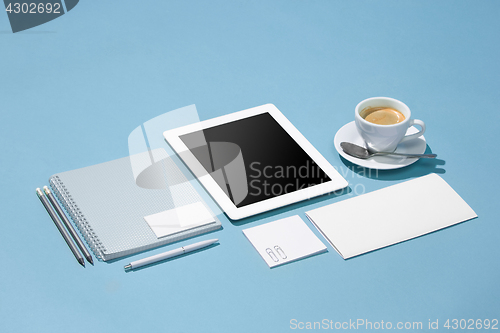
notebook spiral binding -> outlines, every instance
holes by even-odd
[[[62,203],[63,207],[70,216],[73,222],[83,236],[87,244],[91,249],[94,254],[99,260],[103,260],[103,255],[106,251],[106,249],[87,221],[84,215],[80,210],[70,194],[58,176],[54,176],[48,181],[51,187],[58,200]]]

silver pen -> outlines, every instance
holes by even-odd
[[[140,267],[154,263],[177,256],[200,249],[211,245],[218,241],[218,239],[212,239],[193,244],[169,251],[156,255],[132,262],[124,267],[125,271],[127,272]]]
[[[48,213],[52,219],[56,226],[79,263],[85,268],[85,261],[84,259],[71,239],[68,233],[57,216],[47,199],[39,188],[37,187],[36,192],[40,200]]]

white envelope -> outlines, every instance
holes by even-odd
[[[459,223],[477,217],[475,213],[463,199],[437,174],[429,175],[384,188],[379,190],[306,212],[307,216],[311,221],[343,258],[345,259],[413,238]]]

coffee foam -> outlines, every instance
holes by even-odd
[[[360,116],[369,122],[380,125],[390,125],[399,123],[405,120],[405,116],[402,113],[395,109],[386,107],[371,107],[364,109],[360,112]]]

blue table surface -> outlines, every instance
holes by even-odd
[[[82,1],[67,14],[35,28],[12,34],[6,14],[0,14],[0,147],[1,151],[0,232],[0,331],[5,332],[280,332],[303,330],[344,330],[355,322],[359,330],[394,329],[428,331],[430,323],[440,331],[455,331],[465,327],[486,330],[485,323],[500,319],[500,293],[498,164],[497,149],[500,115],[500,1],[328,1],[324,0],[224,1],[107,1]],[[52,174],[128,156],[127,137],[133,129],[151,118],[194,103],[202,120],[268,103],[274,103],[356,190],[342,196],[325,196],[235,223],[223,217],[223,230],[147,252],[154,254],[215,236],[220,239],[220,246],[131,273],[125,273],[122,266],[146,254],[84,268],[77,263],[34,193],[35,188],[45,185]],[[309,222],[305,222],[328,247],[328,252],[270,270],[243,235],[242,229],[297,214],[305,220],[305,211],[433,172],[444,178],[479,215],[474,220],[344,261]],[[426,121],[428,150],[438,154],[437,161],[422,160],[407,168],[370,174],[342,159],[332,145],[337,129],[353,120],[353,109],[360,100],[377,95],[402,99],[412,110],[415,117]]]

